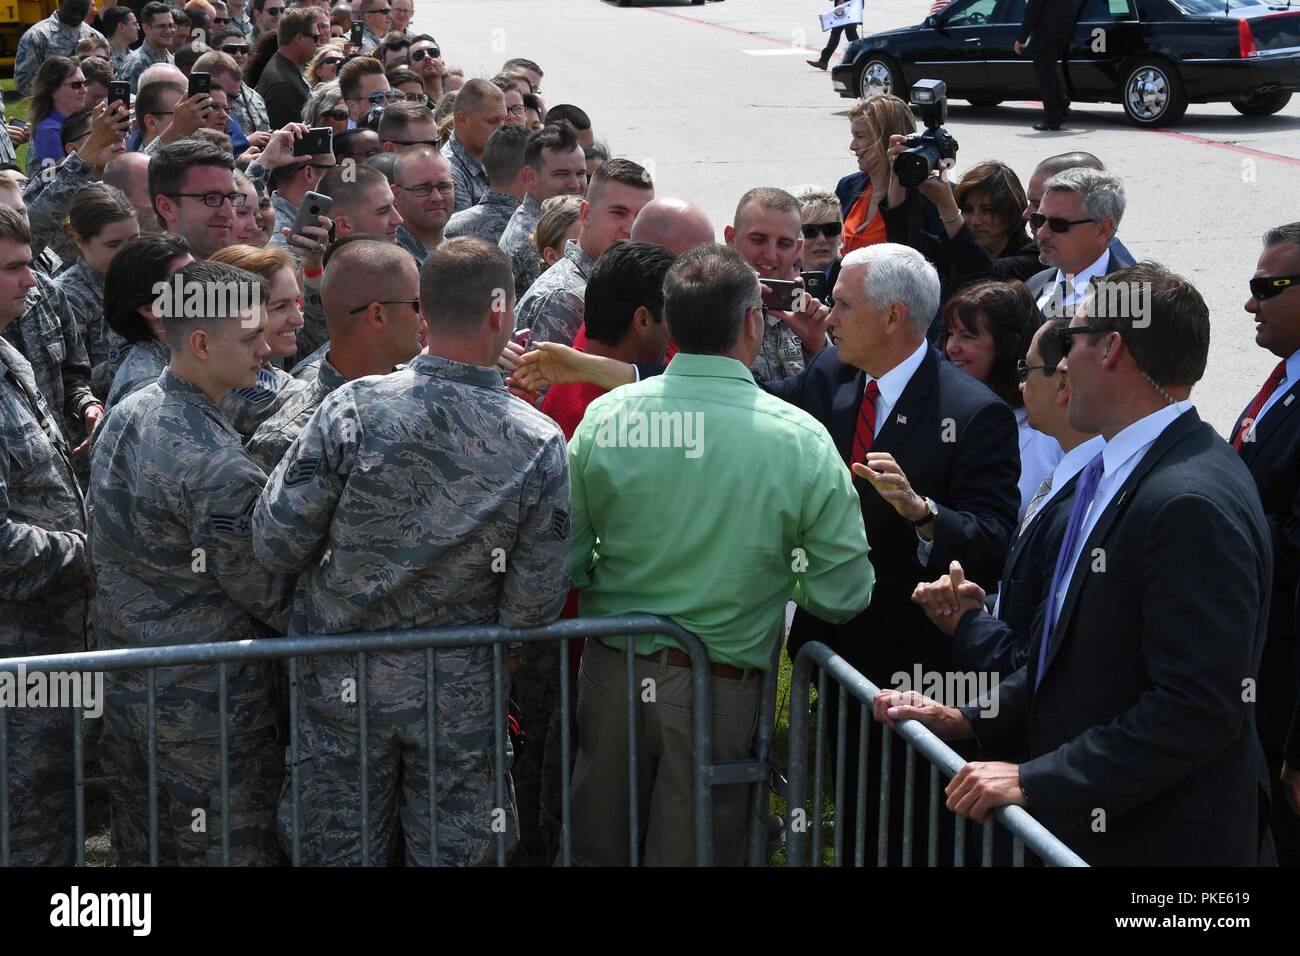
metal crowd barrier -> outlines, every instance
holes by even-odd
[[[822,826],[824,744],[827,702],[827,674],[837,682],[841,691],[836,716],[834,866],[844,866],[843,825],[847,809],[844,798],[848,696],[859,700],[858,775],[855,812],[854,866],[865,864],[866,802],[870,710],[880,689],[823,643],[811,642],[801,648],[794,663],[790,694],[789,751],[790,780],[787,816],[787,866],[807,866],[806,831],[812,829],[812,862],[819,866],[823,859]],[[893,737],[899,736],[907,747],[904,786],[904,818],[901,853],[904,867],[912,865],[916,753],[929,763],[929,786],[927,866],[937,866],[940,825],[939,774],[951,779],[967,762],[918,721],[899,722],[894,730],[883,728],[879,769],[879,817],[876,866],[887,866],[888,852]],[[1084,867],[1086,863],[1021,807],[1007,806],[993,811],[994,820],[1014,837],[1012,853],[1014,866],[1023,866],[1026,846],[1047,866]],[[809,694],[813,667],[819,668],[812,810],[807,808]],[[967,820],[946,811],[955,821],[954,866],[964,865]],[[990,821],[982,825],[981,865],[993,866],[995,823]]]
[[[289,751],[292,810],[292,863],[299,865],[301,836],[298,705],[296,691],[298,657],[355,654],[358,666],[358,725],[363,783],[360,794],[362,860],[369,861],[366,654],[411,650],[425,650],[426,732],[430,781],[436,780],[434,651],[440,648],[492,644],[497,806],[506,805],[504,647],[509,644],[559,640],[559,692],[561,747],[561,863],[571,864],[570,700],[569,641],[623,636],[628,680],[629,748],[629,837],[632,865],[638,864],[637,754],[635,725],[638,693],[630,635],[657,634],[672,638],[692,660],[694,852],[697,866],[713,863],[712,787],[740,783],[756,784],[748,845],[751,865],[763,863],[765,799],[776,687],[775,669],[768,674],[762,690],[761,718],[756,738],[757,759],[712,764],[712,672],[703,642],[671,620],[646,614],[617,618],[568,620],[537,628],[517,630],[496,626],[453,627],[339,635],[283,637],[256,640],[124,649],[0,659],[0,672],[81,672],[145,670],[148,711],[149,856],[156,867],[159,855],[155,668],[211,663],[219,672],[221,846],[223,866],[230,863],[229,779],[226,677],[228,663],[287,658],[290,683]],[[84,864],[86,830],[83,728],[80,711],[73,710],[76,863]],[[9,751],[6,711],[0,706],[0,866],[10,864]],[[430,786],[431,860],[437,866],[438,850],[435,787]],[[496,864],[506,864],[506,833],[496,833]]]

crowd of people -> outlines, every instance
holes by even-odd
[[[696,202],[658,194],[650,171],[599,143],[582,108],[544,103],[538,63],[512,57],[493,78],[466,77],[411,20],[411,0],[358,0],[350,6],[209,0],[105,7],[90,26],[88,0],[67,0],[19,46],[17,86],[32,97],[32,127],[5,123],[0,171],[0,657],[456,625],[542,626],[561,618],[662,614],[701,638],[711,659],[715,762],[751,755],[764,672],[811,641],[825,642],[881,688],[867,732],[915,718],[954,742],[970,761],[945,789],[948,809],[980,822],[997,806],[1023,805],[1091,864],[1260,864],[1300,861],[1300,729],[1295,726],[1300,463],[1300,223],[1269,227],[1245,303],[1278,366],[1228,436],[1215,436],[1190,403],[1208,358],[1209,310],[1190,281],[1131,253],[1117,235],[1127,206],[1121,178],[1088,152],[1046,156],[1026,179],[995,159],[903,189],[891,168],[917,123],[905,102],[887,94],[854,105],[846,132],[857,168],[836,184],[746,185],[721,233]],[[509,648],[509,779],[496,775],[492,648],[420,651],[300,658],[292,692],[282,665],[260,661],[107,673],[105,717],[86,728],[109,791],[115,861],[147,863],[150,754],[155,755],[162,863],[218,863],[225,822],[235,863],[281,864],[296,824],[304,863],[429,865],[488,862],[503,831],[517,863],[550,864],[560,843],[562,781],[571,780],[573,859],[592,866],[629,863],[629,800],[639,808],[638,858],[654,865],[693,862],[691,661],[669,637],[635,637],[637,780],[629,793],[628,704],[621,638]],[[73,744],[67,707],[14,709],[8,716],[11,856],[19,864],[66,864],[74,860]],[[881,776],[858,766],[859,706],[832,688],[817,704],[847,734],[844,791],[880,804]],[[743,863],[751,805],[749,784],[715,787],[715,862]],[[899,685],[899,673],[988,676],[991,697],[940,700]],[[849,847],[887,827],[895,856],[905,827],[901,746],[887,819],[838,818]],[[571,668],[573,752],[561,746],[560,673]],[[299,736],[287,751],[291,691]]]

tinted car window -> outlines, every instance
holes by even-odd
[[[945,27],[968,26],[981,24],[993,21],[993,14],[997,4],[997,0],[958,0],[945,10],[942,22]]]
[[[1185,13],[1192,15],[1204,15],[1223,14],[1225,7],[1225,3],[1218,0],[1172,0],[1173,4]],[[1227,0],[1226,5],[1228,9],[1238,9],[1256,7],[1263,5],[1257,0]]]
[[[1132,11],[1128,0],[1087,0],[1080,16],[1080,22],[1093,22],[1120,19],[1132,19]]]

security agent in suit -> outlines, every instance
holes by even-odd
[[[1268,618],[1268,634],[1260,670],[1257,701],[1259,731],[1273,785],[1271,828],[1280,865],[1300,865],[1300,820],[1286,793],[1300,791],[1300,728],[1291,731],[1291,748],[1285,748],[1296,705],[1298,685],[1295,601],[1300,570],[1300,275],[1300,223],[1292,223],[1268,231],[1245,308],[1257,320],[1255,343],[1279,359],[1264,385],[1239,418],[1228,437],[1253,477],[1268,521],[1273,548],[1273,589]]]
[[[1112,243],[1126,207],[1126,199],[1122,183],[1118,177],[1104,171],[1081,167],[1060,171],[1045,181],[1037,212],[1031,214],[1028,221],[1039,249],[1040,260],[1048,267],[1032,276],[1026,284],[1039,309],[1047,319],[1069,316],[1077,304],[1088,292],[1091,279],[1110,274],[1123,267],[1123,261],[1112,249]]]
[[[1042,94],[1044,118],[1032,128],[1040,131],[1060,129],[1069,106],[1069,102],[1057,73],[1057,62],[1063,62],[1068,84],[1068,64],[1070,43],[1079,7],[1079,0],[1029,0],[1024,20],[1014,48],[1017,55],[1023,55],[1028,48]]]
[[[997,588],[997,601],[992,614],[958,615],[953,591],[964,579],[964,570],[958,561],[936,582],[917,585],[912,597],[938,629],[953,638],[953,665],[956,672],[987,673],[1001,680],[1023,667],[1028,656],[1033,621],[1050,586],[1055,559],[1068,522],[1079,472],[1105,446],[1102,437],[1073,429],[1068,421],[1069,376],[1057,368],[1063,353],[1058,331],[1069,324],[1064,318],[1040,325],[1020,365],[1021,387],[1030,426],[1056,439],[1065,455],[1035,493],[1017,531]]]
[[[981,822],[999,805],[1023,805],[1089,863],[1096,865],[1254,865],[1266,844],[1267,778],[1247,688],[1259,670],[1272,572],[1268,525],[1249,475],[1232,449],[1200,420],[1187,398],[1204,371],[1209,341],[1208,308],[1191,284],[1154,264],[1143,263],[1103,281],[1150,283],[1147,308],[1132,315],[1107,313],[1108,294],[1088,302],[1072,320],[1062,369],[1070,375],[1069,421],[1075,429],[1100,431],[1108,445],[1081,475],[1049,597],[1040,608],[1027,666],[1000,686],[997,715],[938,706],[915,694],[883,693],[876,702],[876,716],[887,723],[915,717],[949,740],[973,736],[988,754],[1024,754],[1019,763],[977,762],[965,766],[947,786],[948,808]],[[970,615],[983,593],[967,581],[956,593]]]
[[[792,658],[808,640],[828,644],[880,687],[896,686],[895,674],[951,670],[952,645],[910,600],[913,588],[958,560],[978,579],[995,580],[1005,561],[1018,509],[1019,448],[1014,413],[984,385],[946,362],[924,337],[939,302],[939,279],[933,267],[914,249],[884,242],[846,255],[834,289],[835,306],[827,323],[836,345],[819,351],[801,375],[764,386],[814,416],[826,426],[846,461],[852,461],[877,578],[871,606],[851,621],[838,627],[801,613],[795,615],[788,648]],[[899,747],[890,846],[895,857],[901,848],[903,759],[905,748]],[[851,702],[848,714],[846,793],[856,793],[857,705]],[[841,813],[846,852],[853,853],[853,815]],[[916,806],[928,805],[927,777],[917,778]],[[916,814],[916,846],[924,846],[926,814]],[[869,774],[868,806],[876,807],[878,773]],[[871,814],[866,845],[875,845],[875,819]],[[865,402],[870,385],[880,392],[870,403]]]

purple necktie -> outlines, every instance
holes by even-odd
[[[1104,469],[1103,453],[1099,453],[1084,468],[1077,482],[1073,507],[1058,557],[1048,597],[1035,682],[1035,690],[1041,681],[1048,658],[1051,639],[1056,622],[1057,593],[1069,573],[1071,558],[1082,531],[1084,521],[1094,497]]]

